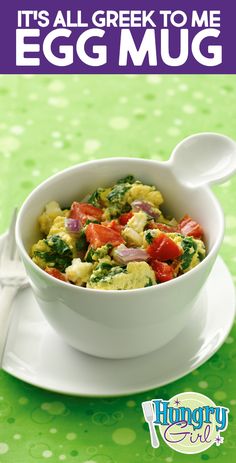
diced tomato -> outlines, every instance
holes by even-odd
[[[182,234],[186,236],[191,236],[195,238],[201,238],[203,235],[203,230],[200,224],[194,220],[188,215],[185,215],[181,220],[179,223],[179,227]]]
[[[107,227],[120,233],[123,229],[124,227],[118,223],[118,221],[114,219],[115,220],[113,220],[109,222],[104,222],[101,224]]]
[[[103,214],[103,210],[92,205],[87,203],[77,203],[78,206],[76,207],[79,207],[80,212],[86,215],[92,216],[97,219],[100,220]]]
[[[175,233],[179,231],[178,227],[175,227],[160,223],[157,223],[152,221],[148,224],[147,228],[150,229],[159,229],[161,231],[169,233]]]
[[[147,248],[147,251],[151,258],[152,259],[156,259],[162,261],[173,260],[177,258],[182,254],[182,250],[180,248],[173,240],[163,233],[160,233]]]
[[[129,220],[133,217],[133,213],[131,211],[126,213],[125,213],[120,216],[119,219],[120,224],[124,226],[125,225],[126,225]]]
[[[118,231],[114,230],[103,225],[91,223],[87,226],[86,233],[86,238],[87,240],[90,244],[95,249],[104,245],[108,243],[112,244],[113,246],[117,246],[120,244],[124,243],[124,241],[121,235]]]
[[[96,207],[92,205],[87,203],[83,203],[73,202],[71,208],[70,214],[70,218],[82,220],[81,221],[84,226],[87,220],[95,221],[94,220],[100,221],[102,217],[103,213],[103,210]]]
[[[46,267],[45,270],[45,272],[57,279],[64,281],[66,281],[66,279],[64,275],[57,269],[56,268]]]
[[[172,267],[166,263],[161,262],[157,260],[153,260],[151,263],[151,265],[155,273],[156,278],[157,282],[163,282],[168,281],[174,278],[174,271]]]

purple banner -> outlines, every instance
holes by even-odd
[[[99,2],[95,0],[9,0],[1,6],[0,27],[0,73],[5,74],[31,73],[36,74],[68,74],[121,74],[126,73],[183,74],[236,74],[235,42],[236,32],[234,21],[236,8],[232,0],[155,0],[120,0]]]

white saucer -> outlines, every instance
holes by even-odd
[[[166,346],[150,354],[133,359],[119,360],[109,360],[96,358],[79,352],[68,346],[54,331],[48,324],[41,313],[30,288],[20,291],[14,302],[14,310],[5,350],[2,369],[12,375],[31,384],[48,390],[72,395],[89,396],[118,396],[136,393],[167,384],[187,374],[205,362],[221,346],[229,332],[233,322],[235,313],[235,293],[233,283],[228,270],[221,258],[218,258],[209,278],[208,282],[190,322],[178,336]]]

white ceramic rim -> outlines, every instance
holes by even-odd
[[[71,290],[91,292],[97,292],[105,294],[118,294],[122,295],[132,293],[139,291],[161,291],[176,284],[180,281],[191,279],[191,275],[199,271],[203,266],[207,266],[208,262],[214,253],[217,255],[224,236],[224,216],[222,208],[210,188],[208,184],[196,187],[185,186],[186,189],[204,190],[205,194],[210,196],[216,210],[219,216],[220,227],[217,239],[212,248],[205,258],[195,267],[188,272],[172,280],[148,287],[126,290],[107,290],[95,289],[73,285],[71,285]],[[108,161],[108,162],[125,161],[123,160],[152,164],[156,165],[170,164],[170,160],[161,162],[141,158],[119,157],[115,157],[113,158],[105,158],[97,160],[93,160],[78,164],[65,169],[51,176],[39,184],[28,196],[22,205],[19,211],[16,224],[16,242],[22,254],[27,261],[39,274],[44,276],[48,281],[52,281],[56,284],[62,285],[68,287],[68,283],[55,278],[48,274],[34,263],[30,257],[23,244],[21,237],[21,233],[20,226],[21,216],[27,207],[28,203],[32,197],[36,195],[49,183],[55,179],[71,172],[85,165],[92,164],[96,165]]]
[[[125,390],[114,393],[95,393],[89,394],[78,392],[74,392],[62,390],[58,385],[57,389],[43,384],[39,384],[38,382],[18,374],[14,371],[10,370],[3,365],[3,370],[12,376],[36,387],[48,391],[74,397],[96,398],[111,397],[123,397],[131,395],[136,395],[157,388],[172,384],[175,381],[182,379],[204,364],[220,349],[233,326],[235,315],[236,306],[235,305],[235,290],[231,275],[228,268],[222,258],[219,256],[214,265],[220,264],[224,266],[225,271],[226,271],[231,285],[234,302],[232,305],[232,316],[227,318],[228,322],[223,335],[220,339],[218,337],[218,343],[213,350],[207,351],[204,348],[205,356],[203,361],[201,356],[197,356],[197,360],[184,374],[182,371],[181,375],[175,373],[169,381],[161,381],[160,383],[154,382],[150,385],[133,390],[134,389]],[[148,361],[149,355],[159,351],[157,350],[150,354],[146,354],[138,358]],[[0,235],[0,249],[1,247],[1,240],[3,235]],[[134,361],[135,358],[127,360]],[[194,316],[198,316],[196,311]],[[169,342],[172,343],[176,338]],[[91,357],[89,354],[85,354],[87,356]],[[122,362],[127,361],[125,358]],[[214,273],[214,266],[213,270]]]

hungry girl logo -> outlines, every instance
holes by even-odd
[[[163,439],[169,447],[178,452],[188,454],[192,454],[202,452],[214,444],[218,446],[222,444],[225,439],[221,436],[221,432],[226,430],[228,425],[228,417],[229,409],[222,406],[216,406],[213,401],[206,396],[195,392],[187,392],[174,396],[169,400],[155,399],[148,401],[142,403],[144,417],[149,426],[151,443],[154,448],[159,448],[159,442],[156,431],[155,426],[159,426],[160,433]]]

